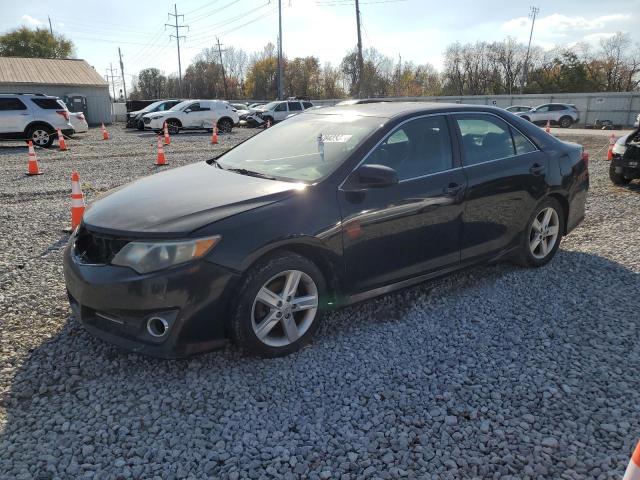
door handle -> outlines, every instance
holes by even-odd
[[[445,193],[450,196],[455,196],[462,190],[463,186],[459,184],[455,183],[450,183],[448,187],[445,189]]]
[[[529,170],[531,174],[536,175],[541,175],[543,174],[545,169],[544,166],[537,163],[534,163],[530,168]]]
[[[24,116],[28,116],[31,114],[27,113],[22,113],[20,115]]]

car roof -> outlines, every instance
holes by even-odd
[[[382,102],[378,103],[372,103],[327,107],[313,111],[313,114],[331,115],[332,114],[353,114],[361,116],[366,116],[386,118],[392,118],[417,113],[464,111],[504,112],[504,110],[496,107],[480,105],[448,103],[422,102]]]

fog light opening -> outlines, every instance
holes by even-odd
[[[165,336],[168,332],[169,326],[168,322],[164,318],[155,316],[148,319],[147,324],[147,330],[151,336],[157,338],[161,338]]]

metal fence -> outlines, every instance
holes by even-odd
[[[449,96],[427,97],[385,97],[386,100],[395,101],[412,101],[473,104],[480,105],[492,105],[503,108],[514,105],[522,105],[534,107],[546,103],[552,102],[574,104],[580,113],[579,125],[592,125],[599,121],[607,120],[617,125],[631,126],[640,112],[640,93],[636,92],[629,93],[587,93],[565,94],[498,95],[494,96]],[[315,105],[329,106],[333,105],[345,99],[333,99],[329,100],[312,100]]]

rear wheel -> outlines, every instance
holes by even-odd
[[[232,130],[233,126],[233,122],[231,119],[227,118],[221,118],[217,123],[217,128],[219,132],[224,133],[230,133]]]
[[[42,147],[48,147],[52,145],[54,140],[54,131],[50,127],[43,125],[37,125],[30,128],[27,133],[27,139],[31,140],[33,144]]]
[[[536,207],[527,224],[523,237],[521,248],[516,260],[519,264],[529,267],[539,267],[544,265],[550,261],[554,256],[559,248],[565,221],[563,209],[558,201],[553,198],[546,198]]]
[[[622,173],[616,173],[615,168],[612,161],[610,165],[609,172],[609,177],[613,184],[618,185],[626,185],[630,183],[631,179],[629,179],[623,176]]]
[[[303,257],[293,253],[284,253],[259,263],[248,272],[241,288],[237,304],[237,309],[231,321],[230,329],[233,342],[245,350],[262,356],[271,357],[283,356],[298,350],[308,343],[321,323],[321,300],[325,295],[326,290],[324,278],[315,264]]]
[[[562,128],[568,128],[572,125],[573,121],[571,117],[567,116],[564,116],[560,118],[559,123]]]

